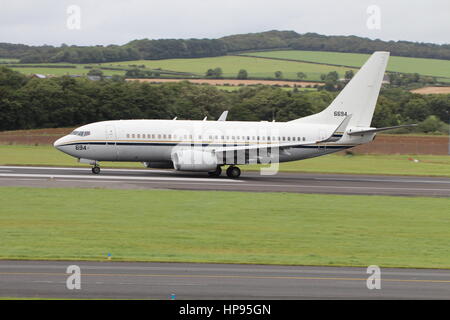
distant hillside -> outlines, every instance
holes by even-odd
[[[257,33],[233,35],[217,39],[163,39],[151,40],[147,39],[135,40],[121,46],[116,45],[102,46],[71,46],[63,45],[59,47],[49,46],[30,46],[19,44],[0,43],[0,58],[17,58],[22,63],[49,63],[58,62],[81,63],[95,63],[137,60],[143,59],[150,60],[177,58],[191,58],[220,56],[237,52],[277,49],[285,49],[363,53],[371,53],[378,50],[390,51],[392,55],[409,57],[443,59],[450,60],[450,44],[440,45],[428,43],[420,43],[404,41],[390,41],[374,40],[353,36],[327,36],[314,33],[299,34],[293,31],[274,31]]]

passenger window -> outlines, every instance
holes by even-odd
[[[132,134],[132,138],[135,138],[135,134]]]
[[[130,138],[130,134],[126,134],[126,138]]]
[[[170,133],[168,136],[169,141],[171,138],[172,138]]]

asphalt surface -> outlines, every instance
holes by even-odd
[[[0,297],[80,298],[195,299],[450,299],[450,270],[418,269],[381,269],[381,288],[369,290],[367,284],[367,268],[291,266],[169,263],[132,263],[105,261],[106,262],[50,261],[0,261]],[[72,274],[66,273],[68,265],[79,265],[81,273],[80,280],[81,289],[67,289],[67,279]]]
[[[319,193],[328,194],[386,195],[409,196],[419,196],[450,197],[450,178],[407,176],[353,175],[337,174],[278,173],[274,175],[262,175],[258,172],[243,172],[239,179],[230,179],[224,176],[218,178],[208,177],[206,173],[187,173],[168,170],[136,169],[103,169],[99,175],[94,175],[89,168],[26,167],[0,166],[0,186],[62,187],[74,187],[89,188],[96,187],[126,189],[166,189],[189,190],[215,190],[238,191],[269,192]]]

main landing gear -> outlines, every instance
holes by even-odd
[[[98,165],[94,165],[96,166],[92,167],[92,173],[97,174],[99,174],[101,170],[99,166]]]
[[[231,167],[230,165],[226,171],[227,176],[230,178],[235,178],[233,179],[239,178],[241,174],[241,170],[237,167],[233,165]],[[221,175],[222,171],[221,167],[219,166],[218,165],[215,171],[208,172],[208,175],[211,177],[218,177]]]
[[[228,177],[231,178],[235,178],[233,179],[239,178],[241,174],[241,170],[238,167],[234,166],[230,166],[226,171]]]
[[[221,175],[222,171],[221,167],[219,166],[217,166],[216,170],[211,172],[208,172],[208,175],[211,177],[219,177]]]

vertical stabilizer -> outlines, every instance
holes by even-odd
[[[389,52],[374,52],[371,56],[329,106],[321,112],[310,116],[298,119],[292,121],[297,122],[338,125],[347,115],[352,115],[348,126],[370,127],[371,122],[386,68],[389,56]]]

